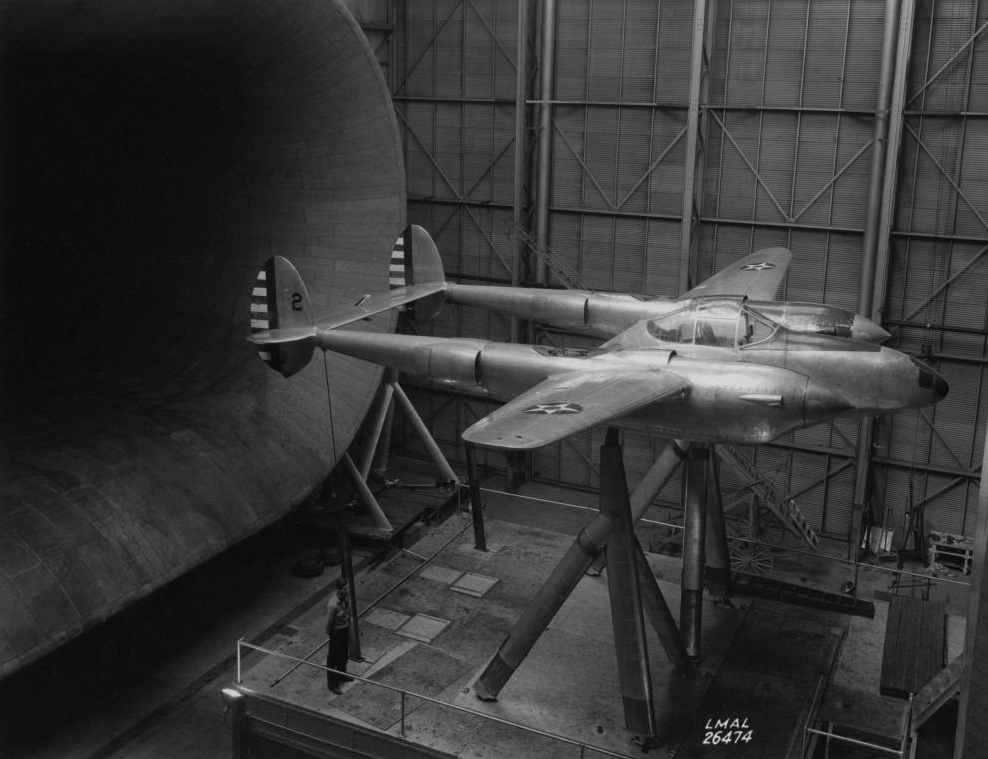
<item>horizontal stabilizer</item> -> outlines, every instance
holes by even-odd
[[[316,326],[321,330],[335,329],[379,314],[404,305],[445,292],[446,286],[445,281],[426,284],[399,287],[388,292],[376,295],[367,295],[358,299],[353,305],[335,310],[330,315],[318,319]]]
[[[314,337],[318,331],[313,325],[312,327],[305,327],[278,329],[260,331],[248,336],[248,340],[258,345],[267,345],[289,343]]]
[[[644,406],[682,393],[689,389],[689,382],[672,371],[628,368],[566,373],[552,376],[469,427],[462,436],[466,442],[495,448],[528,450],[540,447],[635,411]]]

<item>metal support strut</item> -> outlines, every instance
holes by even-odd
[[[713,595],[720,598],[731,598],[731,580],[732,580],[729,551],[721,496],[718,460],[712,445],[709,449],[705,511],[706,510],[705,563],[704,574],[708,588]]]
[[[610,520],[603,516],[598,516],[583,528],[563,558],[529,604],[474,686],[476,695],[483,700],[496,700],[498,694],[530,651],[594,560],[606,544],[610,531]],[[686,442],[674,441],[663,450],[630,498],[633,523],[637,522],[672,476],[689,446]]]
[[[694,662],[701,658],[700,648],[701,632],[703,579],[705,555],[706,511],[707,480],[709,449],[696,447],[691,450],[687,465],[688,470],[684,537],[680,621],[680,629],[688,655]]]
[[[371,423],[360,468],[355,464],[348,452],[341,458],[361,499],[378,528],[389,531],[394,529],[369,487],[367,482],[376,452],[386,455],[387,440],[381,433],[389,427],[388,423],[393,413],[393,403],[397,401],[432,459],[440,471],[440,483],[444,485],[459,485],[459,480],[432,435],[397,381],[398,371],[388,369]]]
[[[653,691],[648,656],[637,555],[640,549],[635,536],[621,449],[616,428],[608,428],[606,441],[601,448],[600,513],[611,523],[611,534],[606,546],[608,588],[619,679],[622,695],[626,726],[630,731],[647,736],[656,736]]]
[[[475,446],[469,443],[465,443],[467,470],[475,544],[476,551],[487,551],[485,529],[483,515],[483,509],[479,479],[476,462]]]

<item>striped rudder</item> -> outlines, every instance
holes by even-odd
[[[252,290],[250,302],[250,325],[252,334],[277,330],[284,332],[301,328],[310,329],[314,323],[306,289],[295,267],[285,257],[275,256],[267,261],[263,269],[259,271]],[[313,350],[311,333],[307,332],[303,337],[287,341],[275,342],[256,342],[259,357],[273,369],[288,377],[302,369],[310,360]]]
[[[406,236],[409,236],[410,228],[407,228],[404,234],[396,239],[391,255],[389,275],[389,289],[394,290],[412,283],[412,278],[406,270],[407,262],[410,261],[410,256],[406,260],[406,250],[411,250],[411,245],[406,245]]]

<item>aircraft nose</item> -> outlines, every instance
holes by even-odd
[[[934,377],[932,391],[936,400],[933,402],[938,402],[947,396],[949,392],[949,384],[938,374],[934,372]]]
[[[932,398],[928,403],[934,404],[942,400],[949,393],[949,387],[946,381],[926,363],[915,357],[910,357],[910,361],[918,371],[916,381],[920,388],[927,391]]]
[[[860,315],[855,315],[851,327],[851,338],[878,344],[884,343],[890,337],[889,333],[872,320]]]

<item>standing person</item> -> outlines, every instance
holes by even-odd
[[[329,643],[327,659],[327,667],[340,672],[346,672],[349,644],[350,605],[348,595],[348,584],[346,578],[341,576],[336,582],[337,592],[329,598],[326,608],[327,612],[326,632],[329,637]],[[340,684],[353,679],[344,675],[339,675],[327,670],[327,688],[335,694],[342,694]]]

